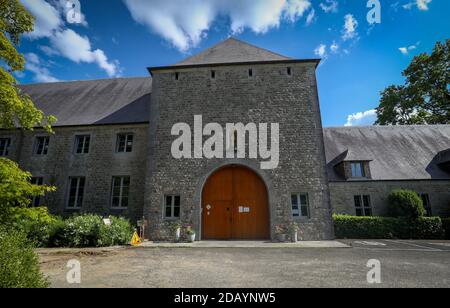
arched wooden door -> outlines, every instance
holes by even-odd
[[[269,239],[270,235],[270,227],[267,189],[261,178],[254,172],[247,168],[236,166],[231,166],[219,170],[212,175],[207,181],[203,190],[202,197],[202,239],[209,240],[258,240]]]

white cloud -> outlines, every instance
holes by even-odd
[[[20,0],[23,4],[32,14],[36,19],[33,32],[26,35],[29,37],[35,39],[51,36],[54,32],[61,27],[63,23],[60,17],[60,13],[52,6],[47,2],[43,0]]]
[[[343,33],[342,38],[345,41],[355,38],[358,36],[357,29],[358,25],[358,21],[356,20],[352,14],[348,14],[345,16],[345,20],[344,27],[342,33]]]
[[[345,125],[346,127],[355,126],[367,126],[372,125],[376,122],[377,118],[377,114],[375,109],[371,110],[369,110],[364,112],[360,112],[352,114],[347,117],[347,122]]]
[[[30,11],[36,19],[34,31],[27,35],[32,39],[48,38],[50,42],[50,46],[41,46],[40,49],[48,56],[52,56],[59,55],[77,63],[83,62],[88,63],[95,63],[111,77],[116,77],[120,75],[120,69],[118,61],[109,61],[104,51],[99,49],[93,50],[89,39],[80,35],[73,30],[65,28],[65,23],[62,17],[66,15],[68,8],[66,6],[67,2],[62,0],[49,0],[49,2],[42,0],[20,0]],[[81,14],[82,20],[82,24],[87,25],[84,15]],[[34,63],[33,72],[36,73],[36,63]]]
[[[25,55],[26,61],[27,59],[26,66],[26,70],[31,72],[34,73],[34,81],[39,82],[46,82],[44,83],[53,82],[58,82],[59,80],[51,75],[51,74],[47,68],[42,64],[40,59],[36,54],[32,53],[29,53]]]
[[[320,44],[314,51],[314,53],[315,55],[320,57],[321,58],[326,58],[327,56],[327,51],[326,53],[327,46],[324,44]]]
[[[334,40],[333,43],[330,47],[331,52],[335,54],[338,53],[340,47]]]
[[[320,6],[325,13],[337,13],[338,11],[338,5],[339,5],[338,1],[334,0],[326,0],[325,3],[320,3]]]
[[[411,10],[415,5],[419,10],[423,11],[425,11],[429,10],[429,9],[428,5],[433,1],[431,0],[415,0],[415,1],[407,3],[408,4],[403,5],[403,8],[407,10]]]
[[[406,47],[400,47],[399,50],[402,54],[406,56],[409,55],[410,51],[416,50],[418,46],[421,43],[419,42],[414,45],[413,45]]]
[[[217,0],[213,1],[195,0],[188,1],[182,0],[123,0],[130,12],[134,20],[160,35],[178,49],[184,52],[197,45],[206,35],[213,21],[219,16],[229,18],[231,33],[239,33],[248,28],[256,33],[265,33],[271,29],[279,27],[281,21],[295,22],[305,14],[311,7],[311,2],[307,0],[254,0],[250,1],[234,0]]]
[[[50,37],[50,42],[57,52],[72,61],[78,63],[82,62],[91,63],[95,63],[107,73],[111,77],[118,75],[118,69],[116,64],[109,62],[104,52],[100,49],[92,50],[90,41],[87,36],[82,36],[70,29],[67,29],[56,33],[54,36]]]
[[[316,19],[315,10],[313,9],[312,8],[307,16],[306,21],[306,25],[309,25],[313,23]]]

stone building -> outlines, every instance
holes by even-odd
[[[407,189],[415,191],[420,195],[429,216],[450,217],[450,125],[432,126],[343,127],[339,128],[325,128],[324,133],[331,200],[334,211],[339,213],[362,216],[387,216],[388,204],[388,196],[394,189]]]
[[[21,167],[32,172],[34,182],[55,185],[59,190],[42,198],[34,198],[33,205],[46,205],[53,213],[65,216],[81,212],[126,216],[134,221],[144,216],[149,221],[148,236],[156,240],[171,238],[171,225],[177,222],[193,226],[198,239],[272,239],[279,228],[296,221],[300,228],[300,238],[304,240],[323,240],[333,238],[332,204],[336,212],[363,215],[384,213],[386,194],[393,186],[419,188],[424,198],[428,196],[433,214],[448,214],[450,178],[448,153],[440,152],[450,148],[450,128],[446,126],[403,128],[322,128],[315,71],[320,60],[294,60],[234,39],[229,39],[209,49],[172,66],[149,68],[151,77],[67,82],[21,86],[41,110],[58,118],[52,135],[38,129],[32,132],[14,131],[0,131],[0,154],[18,162]],[[387,146],[392,145],[389,155],[378,146]],[[402,155],[394,161],[390,161],[400,149]],[[360,196],[360,207],[355,208],[356,196]],[[186,136],[188,142],[175,143]],[[407,155],[419,151],[420,155]],[[254,139],[259,141],[255,148]]]

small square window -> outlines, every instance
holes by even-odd
[[[363,178],[365,177],[364,164],[361,162],[357,162],[355,163],[351,163],[351,166],[352,178]]]
[[[118,134],[117,138],[116,151],[118,153],[128,153],[132,152],[133,146],[133,142],[134,138],[133,134]]]
[[[164,208],[165,206],[164,213],[164,217],[168,219],[171,219],[180,218],[181,199],[179,195],[167,195],[166,194],[165,199]]]
[[[75,149],[76,154],[87,154],[89,153],[90,143],[90,136],[88,135],[79,135],[81,136],[76,136],[76,141],[75,145],[76,151]]]
[[[9,138],[0,138],[0,156],[2,156],[4,157],[9,155],[9,150],[11,143],[11,139]]]
[[[291,203],[292,213],[293,217],[298,217],[309,218],[309,202],[308,195],[306,194],[292,194],[291,197]]]
[[[34,150],[34,155],[43,156],[48,154],[49,144],[50,138],[47,136],[43,136],[45,137],[36,137],[36,140]]]

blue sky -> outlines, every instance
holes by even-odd
[[[169,65],[231,36],[294,58],[324,58],[318,70],[318,80],[324,126],[361,125],[372,124],[375,118],[373,109],[378,106],[380,93],[386,86],[404,82],[401,73],[416,54],[431,51],[436,41],[443,41],[450,37],[450,0],[381,0],[381,24],[369,24],[367,20],[367,0],[94,0],[80,0],[79,15],[74,15],[68,0],[20,0],[37,17],[35,31],[23,38],[18,49],[26,55],[27,63],[26,70],[15,77],[22,83],[48,82],[120,77],[148,76],[146,67]]]

